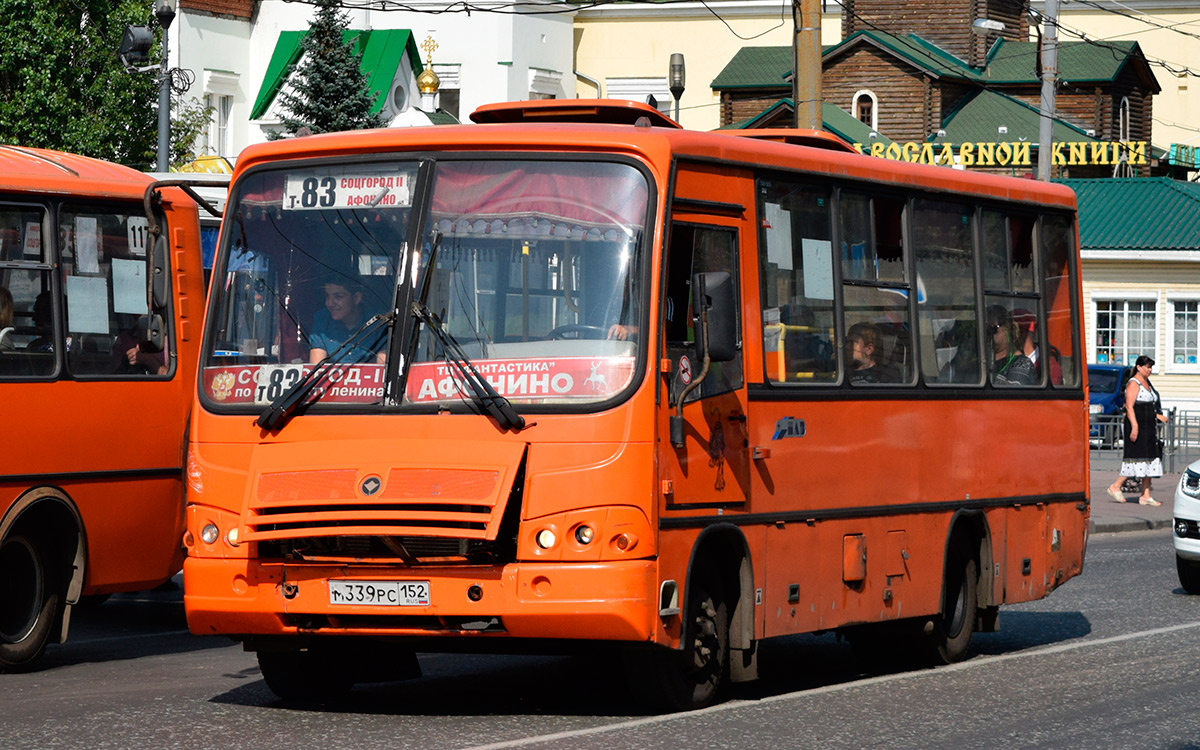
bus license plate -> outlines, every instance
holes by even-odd
[[[328,583],[330,605],[390,606],[428,606],[430,602],[430,581],[380,581],[338,580],[330,579]]]

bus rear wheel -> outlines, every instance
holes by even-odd
[[[0,545],[0,671],[18,671],[26,668],[40,657],[47,645],[61,596],[53,567],[47,564],[48,557],[44,548],[39,547],[35,539],[19,534],[11,534]]]
[[[928,653],[932,662],[937,665],[952,664],[965,658],[974,628],[977,604],[978,569],[976,561],[962,545],[956,545],[952,549],[946,568],[942,612],[932,622],[932,632],[927,635]]]
[[[260,651],[257,656],[261,672],[267,685],[273,693],[283,700],[301,703],[323,702],[336,700],[348,694],[355,684],[355,679],[345,660],[341,658],[335,649],[314,647],[306,650],[272,651]]]

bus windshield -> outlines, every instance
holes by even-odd
[[[448,336],[499,394],[515,405],[598,403],[618,396],[632,381],[644,306],[642,280],[648,185],[645,176],[631,165],[597,161],[465,160],[322,163],[248,173],[231,192],[222,254],[214,271],[213,312],[201,386],[210,405],[270,405],[326,357],[328,371],[309,399],[312,406],[422,404],[450,407],[469,400],[472,389],[446,349]],[[395,323],[359,331],[374,316],[396,310]],[[412,316],[414,302],[429,314]]]

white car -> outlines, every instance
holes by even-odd
[[[1190,594],[1200,594],[1200,460],[1187,467],[1176,490],[1173,509],[1174,529],[1173,539],[1176,556],[1178,577],[1183,588]]]

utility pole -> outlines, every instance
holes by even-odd
[[[168,29],[176,15],[172,0],[161,0],[155,10],[155,15],[162,29],[161,62],[159,77],[158,130],[156,171],[165,172],[169,171],[170,128],[170,72],[168,54]]]
[[[1038,164],[1038,180],[1050,181],[1052,169],[1052,144],[1053,132],[1052,127],[1055,116],[1056,105],[1057,57],[1057,14],[1058,0],[1044,0],[1042,23],[1044,29],[1041,35],[1040,55],[1042,78],[1040,105]]]
[[[794,127],[819,130],[823,127],[821,114],[822,92],[821,21],[820,0],[792,0],[794,31],[793,58],[793,81]]]

